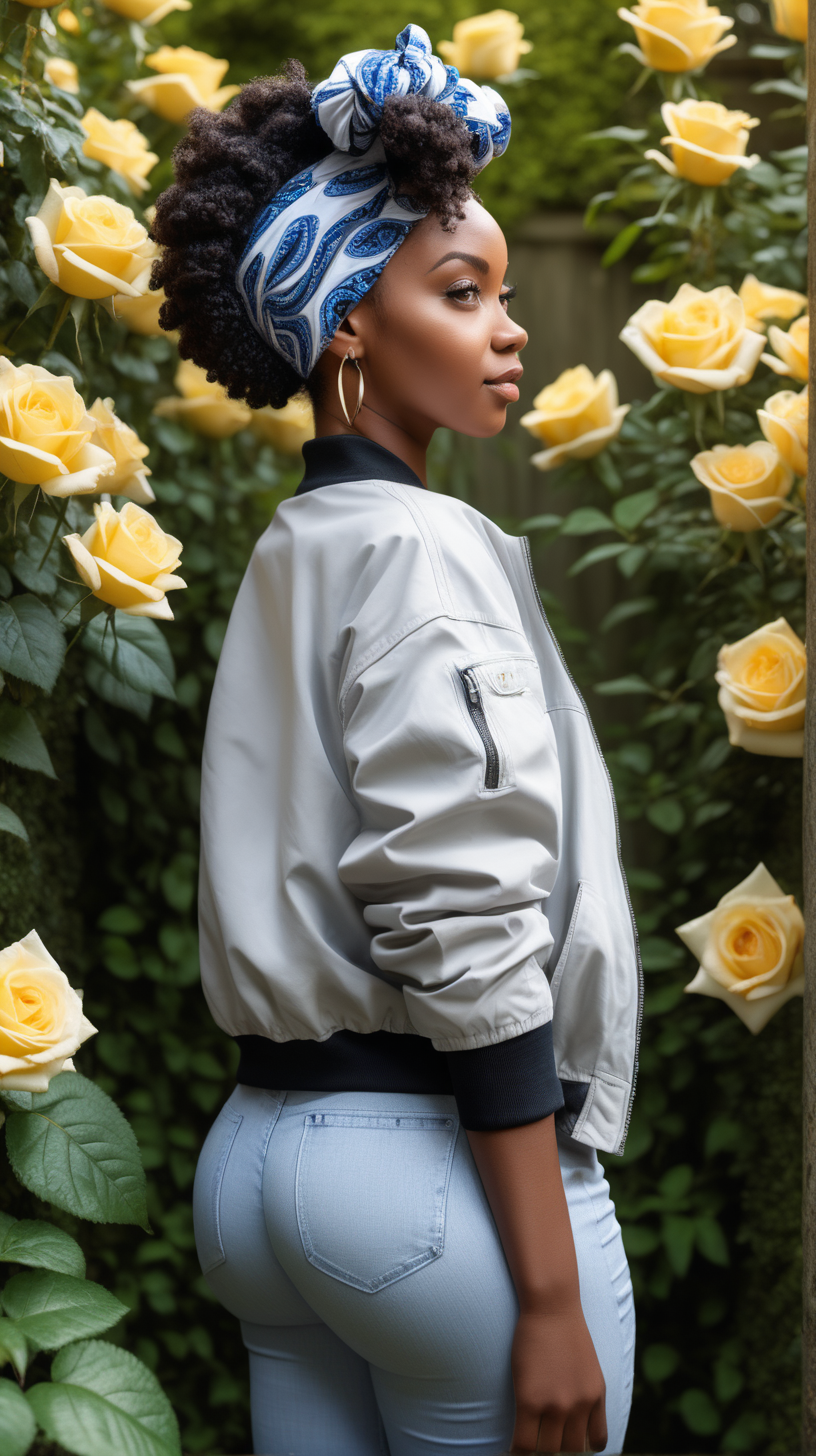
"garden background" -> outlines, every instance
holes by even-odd
[[[782,385],[764,365],[718,409],[654,382],[616,335],[643,299],[673,295],[681,283],[738,288],[745,273],[793,290],[805,287],[801,46],[779,40],[765,2],[724,4],[739,42],[707,66],[704,93],[762,118],[751,142],[764,161],[720,188],[680,188],[642,153],[662,137],[658,103],[681,94],[619,47],[633,37],[611,0],[549,0],[517,6],[533,49],[505,88],[515,124],[507,159],[480,178],[480,194],[509,232],[516,315],[531,333],[521,402],[499,442],[436,441],[432,485],[466,497],[512,532],[530,532],[541,594],[600,732],[615,784],[647,982],[638,1098],[624,1158],[605,1157],[631,1263],[638,1311],[637,1373],[628,1451],[794,1451],[799,1441],[801,1003],[794,997],[756,1037],[719,1001],[682,995],[697,966],[673,928],[708,911],[761,860],[801,903],[801,760],[730,749],[713,677],[718,649],[781,615],[803,631],[803,523],[796,495],[785,519],[751,534],[723,530],[688,462],[703,445],[759,438],[754,411]],[[90,1224],[21,1190],[2,1151],[0,1213],[51,1218],[83,1245],[89,1273],[129,1309],[105,1338],[135,1353],[158,1376],[178,1415],[184,1452],[241,1453],[249,1449],[246,1361],[237,1326],[210,1297],[195,1260],[190,1198],[197,1151],[235,1076],[236,1048],[211,1022],[198,986],[195,914],[199,764],[207,700],[231,603],[254,542],[301,473],[279,423],[230,418],[230,406],[210,398],[152,413],[156,400],[173,398],[178,357],[173,340],[130,330],[96,306],[62,310],[56,291],[34,312],[45,283],[24,229],[53,176],[143,210],[171,179],[170,150],[183,132],[125,88],[160,45],[188,45],[230,61],[226,82],[239,83],[295,54],[319,80],[344,50],[390,45],[409,18],[439,41],[474,7],[417,0],[409,12],[361,0],[295,7],[280,0],[197,0],[145,30],[96,0],[44,11],[8,1],[0,66],[0,112],[6,125],[6,169],[0,174],[2,354],[73,377],[87,402],[107,396],[148,447],[155,516],[181,543],[186,590],[173,594],[174,620],[140,629],[126,619],[115,650],[101,615],[81,623],[69,556],[46,550],[54,532],[87,527],[88,501],[41,500],[5,487],[0,595],[12,604],[24,595],[44,602],[62,637],[41,669],[11,671],[0,704],[0,800],[24,828],[0,833],[0,935],[5,946],[35,928],[73,985],[84,987],[84,1011],[99,1031],[80,1051],[77,1066],[123,1108],[142,1148],[152,1235],[118,1223]],[[541,474],[528,464],[536,444],[518,422],[540,389],[577,364],[614,369],[629,412],[618,440],[600,455]],[[135,121],[159,159],[138,199],[120,175],[81,153],[87,107]],[[78,97],[41,79],[49,55],[77,63]],[[34,1355],[27,1383],[47,1375],[49,1355]],[[594,197],[582,241],[579,217]]]

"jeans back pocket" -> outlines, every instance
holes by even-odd
[[[296,1174],[296,1211],[303,1249],[310,1264],[342,1282],[372,1294],[440,1257],[443,1251],[447,1192],[458,1125],[457,1119],[440,1114],[393,1114],[351,1112],[309,1114],[305,1119]]]
[[[201,1268],[204,1276],[225,1262],[226,1257],[221,1237],[220,1214],[221,1191],[228,1159],[243,1117],[226,1105],[221,1110],[210,1130],[203,1146],[196,1169],[193,1196],[193,1212],[196,1247]]]

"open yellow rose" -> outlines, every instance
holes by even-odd
[[[617,383],[613,374],[607,369],[595,377],[585,364],[563,371],[556,381],[543,389],[534,399],[534,408],[522,417],[521,424],[532,434],[545,442],[549,448],[532,456],[531,463],[541,470],[553,469],[569,458],[585,459],[596,455],[617,437],[630,405],[619,406]]]
[[[162,531],[153,517],[139,506],[130,501],[118,512],[107,502],[94,506],[96,521],[82,536],[76,533],[62,537],[83,582],[98,599],[131,615],[172,620],[173,615],[165,594],[169,591],[186,587],[184,580],[173,573],[180,564],[181,542]]]
[[[95,422],[94,442],[109,453],[115,461],[115,471],[105,481],[104,489],[107,493],[126,496],[142,506],[155,501],[155,496],[147,480],[152,471],[142,463],[149,452],[149,447],[143,444],[134,430],[117,417],[113,410],[114,400],[97,398],[87,413]]]
[[[764,336],[747,329],[743,304],[730,287],[723,286],[704,292],[690,284],[683,284],[671,302],[649,300],[629,320],[619,336],[654,375],[663,382],[692,393],[710,393],[743,384],[752,377],[765,343]]]
[[[302,395],[295,395],[282,409],[274,409],[270,406],[251,411],[250,427],[259,439],[285,454],[298,455],[306,441],[314,437],[315,430],[313,409],[310,400]]]
[[[229,399],[222,385],[207,380],[206,371],[185,359],[179,365],[174,382],[181,396],[165,397],[157,401],[153,412],[160,417],[185,426],[191,430],[213,439],[227,438],[250,424],[253,412],[244,402]]]
[[[717,521],[732,530],[750,532],[766,527],[780,512],[793,483],[793,472],[781,459],[775,446],[764,440],[745,446],[739,445],[731,447],[722,444],[696,455],[690,463],[695,476],[710,492],[712,510]]]
[[[792,895],[786,895],[761,862],[749,876],[722,897],[715,909],[677,928],[676,933],[699,960],[699,970],[685,992],[710,996],[728,1005],[755,1035],[790,998],[804,994],[803,944],[805,927],[803,917]]]
[[[70,376],[56,376],[42,367],[28,364],[16,367],[6,358],[0,356],[0,473],[21,484],[39,486],[46,495],[61,497],[90,493],[106,488],[107,478],[112,475],[115,463],[110,453],[93,441],[95,425]]]
[[[162,74],[155,79],[149,78],[127,82],[128,87],[134,95],[152,110],[165,119],[178,124],[183,123],[193,108],[201,106],[213,111],[220,111],[239,90],[238,86],[220,86],[229,64],[227,60],[214,59],[207,54],[184,46],[175,48],[165,45],[153,54],[145,58],[146,64]]]
[[[658,71],[676,73],[692,71],[705,65],[718,53],[736,44],[736,36],[721,37],[733,26],[733,19],[721,15],[718,8],[706,5],[706,0],[644,0],[639,4],[618,10],[617,15],[635,28],[642,63]]]
[[[83,145],[84,156],[99,161],[124,178],[135,195],[139,196],[148,188],[147,175],[159,160],[158,155],[149,151],[147,139],[130,120],[123,119],[111,121],[95,108],[89,108],[82,119],[82,125],[88,135]]]
[[[50,57],[44,64],[44,78],[49,84],[70,94],[78,94],[79,90],[78,70],[75,63],[64,57]]]
[[[778,34],[797,41],[806,42],[808,31],[808,0],[771,0],[772,20],[773,28]]]
[[[37,261],[48,278],[66,292],[78,297],[101,299],[120,293],[133,297],[140,296],[135,281],[144,271],[153,249],[145,228],[136,220],[132,211],[104,196],[87,196],[80,187],[64,187],[53,178],[38,215],[26,219]]]
[[[793,319],[807,307],[808,301],[806,295],[793,290],[776,287],[762,283],[752,274],[747,274],[738,292],[745,310],[747,326],[754,331],[761,332],[765,330],[769,321],[775,319],[787,321]]]
[[[515,13],[504,10],[496,10],[459,21],[453,26],[453,41],[442,41],[436,46],[437,50],[447,63],[456,67],[460,74],[475,78],[492,79],[510,75],[518,69],[520,58],[532,50],[532,43],[523,39],[524,27]]]
[[[768,333],[769,341],[775,351],[775,356],[764,352],[761,359],[778,374],[792,377],[801,382],[806,382],[808,378],[809,356],[809,318],[805,317],[796,320],[791,326],[787,333],[775,326],[770,327]]]
[[[803,755],[806,684],[806,657],[804,644],[783,617],[766,625],[733,644],[723,646],[719,651],[716,679],[719,685],[718,701],[725,715],[730,742],[750,752],[766,756],[799,757]]]
[[[71,1056],[97,1030],[83,1014],[81,997],[44,946],[38,934],[32,930],[27,936],[0,951],[0,1090],[46,1091],[51,1078],[63,1071],[74,1071]]]
[[[106,8],[128,19],[134,20],[147,27],[157,24],[174,10],[186,11],[191,8],[191,0],[162,0],[157,5],[156,0],[102,0]]]
[[[767,399],[763,409],[757,411],[758,422],[766,439],[775,445],[781,457],[798,476],[805,477],[808,471],[808,392],[807,387],[798,394],[792,391],[782,391]]]
[[[63,8],[57,15],[56,19],[59,26],[68,33],[75,36],[79,34],[81,29],[79,21],[73,11],[67,8]]]
[[[702,186],[720,186],[740,167],[751,169],[761,160],[758,154],[747,156],[746,151],[751,129],[760,123],[743,111],[731,111],[718,103],[688,99],[677,104],[665,102],[660,112],[670,134],[661,143],[670,147],[672,160],[654,149],[647,150],[645,157],[656,162],[673,177],[680,177]]]

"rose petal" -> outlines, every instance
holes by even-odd
[[[101,575],[96,562],[78,534],[74,533],[62,537],[62,541],[69,551],[74,561],[77,570],[83,582],[93,592],[98,591],[101,586]]]
[[[105,488],[105,481],[111,477],[115,469],[115,461],[108,451],[89,443],[82,447],[72,459],[70,473],[41,482],[41,490],[49,496],[62,498],[74,495],[94,493]]]
[[[753,1034],[757,1034],[788,1000],[804,994],[804,975],[789,981],[786,987],[767,996],[749,1001],[719,985],[701,966],[692,982],[684,988],[687,993],[701,994],[723,1001],[743,1022]]]

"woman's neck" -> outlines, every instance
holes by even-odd
[[[405,463],[427,487],[426,458],[430,436],[423,440],[415,439],[411,433],[379,412],[375,406],[364,404],[352,427],[348,425],[332,404],[327,407],[319,406],[315,409],[316,436],[321,437],[335,435],[368,439],[388,450]]]

